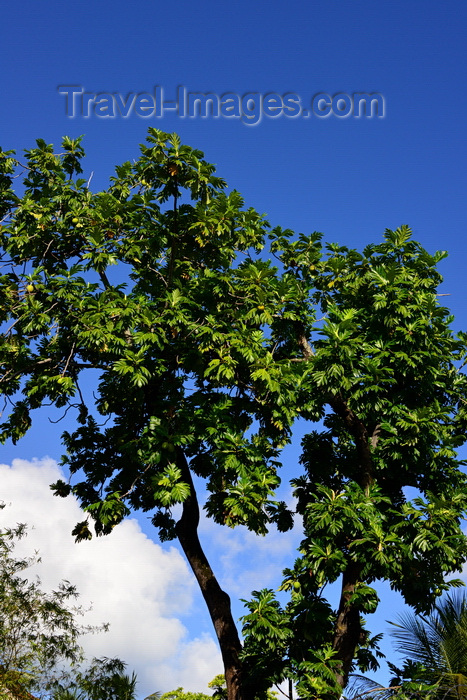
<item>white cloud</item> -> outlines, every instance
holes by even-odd
[[[203,635],[182,645],[176,658],[172,659],[171,664],[164,669],[164,677],[170,680],[169,684],[171,688],[182,687],[187,690],[195,688],[203,688],[203,692],[212,693],[206,686],[205,678],[212,680],[214,676],[223,671],[222,662],[218,648],[211,635],[203,634]]]
[[[144,534],[135,518],[126,519],[109,536],[75,544],[71,532],[75,524],[85,518],[78,504],[71,496],[65,499],[54,497],[48,485],[63,477],[55,461],[46,459],[31,461],[16,459],[11,466],[0,465],[0,500],[12,505],[0,511],[0,527],[22,521],[33,527],[27,538],[19,543],[18,552],[25,555],[39,549],[43,562],[38,572],[46,589],[55,588],[60,580],[67,579],[78,587],[82,604],[94,606],[86,619],[90,624],[111,623],[108,634],[89,635],[82,640],[88,656],[118,656],[127,662],[129,670],[135,670],[139,678],[138,695],[141,699],[154,690],[165,691],[181,686],[188,690],[208,692],[207,683],[222,670],[221,658],[204,602],[185,561],[176,548],[157,544]],[[302,532],[301,523],[288,533],[272,532],[265,537],[259,537],[242,527],[231,530],[203,517],[199,526],[202,543],[221,585],[231,597],[234,618],[245,613],[239,598],[250,599],[252,590],[268,587],[277,588],[282,578],[282,568],[293,565]]]
[[[164,549],[146,536],[135,519],[128,519],[118,526],[111,535],[76,544],[70,534],[73,527],[84,516],[78,504],[71,496],[65,499],[54,497],[48,485],[63,477],[56,463],[48,458],[31,462],[15,459],[11,466],[0,465],[0,500],[10,505],[0,511],[0,528],[24,521],[32,528],[28,536],[17,545],[18,555],[29,554],[38,549],[43,562],[36,568],[46,589],[55,588],[60,580],[67,579],[78,587],[82,605],[92,602],[92,610],[87,614],[86,621],[95,624],[110,622],[110,630],[107,634],[89,635],[82,640],[88,656],[117,656],[127,662],[129,670],[135,670],[139,678],[138,695],[142,697],[157,690],[164,691],[181,686],[193,691],[206,691],[207,684],[222,668],[219,651],[212,637],[207,635],[190,639],[187,629],[179,618],[191,612],[194,581],[183,558],[174,547]]]

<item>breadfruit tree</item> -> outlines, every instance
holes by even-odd
[[[464,442],[466,383],[460,368],[465,356],[465,335],[453,336],[447,310],[438,303],[437,290],[441,278],[435,267],[444,254],[430,255],[411,239],[408,228],[386,233],[384,242],[359,252],[332,245],[323,250],[320,234],[297,236],[271,227],[234,192],[230,193],[200,152],[181,144],[178,137],[151,128],[138,160],[118,166],[108,189],[94,194],[81,174],[81,141],[64,139],[61,154],[41,140],[22,163],[10,152],[1,152],[0,192],[1,300],[1,391],[11,410],[0,428],[2,439],[19,440],[31,426],[33,411],[50,402],[63,409],[76,408],[76,424],[62,434],[70,480],[53,485],[57,495],[75,494],[87,515],[73,532],[78,541],[92,537],[90,519],[97,535],[108,534],[133,509],[149,512],[162,540],[177,538],[190,564],[209,609],[223,657],[228,700],[251,700],[284,678],[294,679],[301,697],[339,697],[353,669],[377,663],[361,617],[379,604],[372,585],[378,579],[389,580],[417,610],[428,610],[447,583],[444,576],[462,567],[467,551],[460,524],[465,508],[465,481],[455,450]],[[206,515],[227,526],[243,525],[262,535],[272,526],[284,531],[293,525],[293,515],[277,497],[279,457],[297,415],[317,425],[306,437],[294,484],[305,533],[298,560],[286,573],[283,588],[291,592],[291,600],[283,609],[270,591],[259,592],[248,606],[243,646],[231,613],[229,596],[219,585],[197,535],[200,512],[195,485],[204,483],[208,493]],[[341,579],[342,594],[336,609],[322,596],[325,583]],[[13,191],[13,178],[22,169],[26,178],[20,195]],[[276,265],[266,259],[265,244],[269,239]],[[415,499],[409,502],[407,486],[417,490]]]

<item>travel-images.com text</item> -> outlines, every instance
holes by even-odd
[[[318,93],[309,100],[309,106],[304,108],[301,97],[294,93],[266,93],[250,92],[240,95],[231,92],[218,95],[211,92],[190,92],[183,86],[178,86],[175,100],[166,100],[163,86],[155,86],[153,93],[144,92],[123,94],[116,92],[90,92],[78,85],[62,85],[57,88],[59,94],[65,96],[65,108],[67,117],[97,118],[128,118],[134,115],[141,118],[162,118],[171,114],[183,118],[217,118],[240,119],[245,125],[258,125],[263,117],[274,118],[283,116],[289,118],[308,118],[314,116],[321,119],[330,117],[381,118],[385,116],[385,101],[381,93],[339,93],[332,95],[325,93]]]

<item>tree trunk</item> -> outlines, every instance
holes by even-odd
[[[342,689],[346,686],[356,650],[359,644],[362,630],[360,620],[360,615],[358,607],[350,603],[349,600],[354,592],[361,572],[361,565],[354,562],[349,562],[343,574],[340,604],[337,615],[333,644],[333,648],[337,651],[337,656],[341,663],[341,667],[340,672],[336,673],[336,680]]]
[[[197,532],[199,521],[199,507],[190,470],[185,455],[179,448],[177,454],[177,465],[181,470],[183,480],[190,485],[190,495],[183,504],[182,516],[176,525],[176,530],[179,541],[196,578],[208,608],[218,639],[224,666],[228,700],[253,700],[253,696],[248,694],[243,686],[241,662],[239,656],[242,648],[237,629],[232,616],[229,596],[221,589],[201,546]]]
[[[353,561],[349,561],[343,575],[340,604],[337,616],[333,643],[333,647],[337,652],[342,665],[340,672],[336,674],[336,680],[342,689],[346,686],[356,652],[361,640],[362,631],[359,607],[349,602],[360,579],[362,565]],[[380,425],[376,425],[371,435],[366,426],[361,420],[350,408],[340,393],[330,398],[328,402],[336,414],[342,418],[349,433],[353,436],[359,461],[359,472],[355,479],[367,496],[374,481],[374,468],[371,450],[377,447]]]
[[[362,630],[359,607],[349,602],[360,579],[362,565],[349,560],[343,573],[340,602],[334,632],[333,647],[337,652],[337,657],[341,662],[340,670],[335,674],[336,681],[342,690],[346,687],[356,651],[361,641]],[[342,420],[349,434],[354,438],[356,451],[359,459],[359,472],[355,479],[364,492],[368,497],[371,486],[374,482],[374,468],[371,450],[377,447],[381,424],[376,424],[371,433],[363,422],[349,406],[341,392],[328,396],[327,403]],[[302,330],[299,330],[298,341],[306,361],[311,359],[314,355],[313,350]]]

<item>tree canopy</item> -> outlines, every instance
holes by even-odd
[[[64,581],[57,590],[49,594],[42,591],[38,583],[20,575],[37,560],[33,558],[23,559],[14,559],[13,552],[15,539],[24,533],[24,527],[17,527],[14,531],[0,532],[0,690],[5,688],[16,694],[22,693],[27,698],[29,692],[36,694],[48,691],[54,683],[62,661],[75,666],[83,660],[81,648],[78,641],[81,630],[74,620],[78,611],[74,611],[67,606],[67,600],[76,597],[76,588]]]
[[[106,631],[107,626],[93,627],[78,624],[78,619],[84,612],[81,606],[69,603],[79,597],[76,588],[66,580],[60,583],[57,589],[50,592],[43,591],[40,580],[26,576],[28,569],[39,561],[38,556],[16,559],[14,550],[17,540],[27,534],[26,525],[19,525],[15,528],[0,532],[0,699],[12,700],[133,700],[136,676],[129,677],[124,672],[125,664],[119,659],[95,659],[87,666],[80,642],[83,633]]]
[[[430,255],[411,238],[411,231],[406,226],[394,232],[386,230],[384,243],[369,246],[361,253],[330,244],[326,258],[317,259],[316,248],[304,235],[296,241],[278,240],[294,279],[301,279],[309,315],[318,307],[323,320],[299,338],[304,362],[301,377],[301,415],[311,421],[322,420],[323,428],[305,435],[301,460],[305,473],[293,480],[299,513],[303,516],[305,535],[296,564],[285,572],[283,588],[291,592],[291,603],[282,611],[269,590],[257,593],[245,621],[247,644],[260,676],[265,676],[263,646],[267,642],[272,650],[270,677],[292,672],[301,694],[337,695],[356,666],[375,668],[377,660],[371,650],[379,640],[371,638],[363,624],[362,614],[374,612],[379,602],[373,582],[386,579],[418,613],[429,611],[440,593],[460,581],[447,582],[446,575],[461,568],[466,556],[466,541],[460,525],[465,509],[465,475],[455,450],[465,442],[466,377],[459,369],[465,361],[465,333],[455,337],[450,328],[452,317],[438,302],[437,288],[442,279],[435,267],[445,253]],[[322,591],[326,584],[341,578],[342,592],[338,610],[332,610]]]
[[[63,433],[70,482],[53,485],[57,495],[76,494],[87,515],[73,532],[78,541],[91,538],[90,519],[97,535],[108,534],[133,508],[149,512],[162,540],[178,538],[207,603],[222,652],[229,700],[251,700],[286,678],[295,680],[300,697],[339,697],[353,669],[376,666],[377,640],[365,629],[363,617],[378,607],[374,581],[387,580],[417,612],[428,611],[448,584],[446,576],[462,567],[467,551],[460,523],[466,508],[465,479],[456,451],[466,440],[466,380],[461,368],[466,357],[466,335],[451,332],[452,319],[437,297],[443,251],[431,255],[412,239],[408,227],[385,232],[383,241],[358,251],[334,244],[322,245],[322,234],[298,235],[271,226],[220,179],[201,152],[182,145],[178,136],[151,129],[138,159],[119,166],[108,189],[94,194],[81,174],[81,140],[64,139],[60,154],[40,139],[23,164],[10,152],[1,152],[0,246],[3,271],[0,281],[2,323],[0,387],[12,410],[0,428],[3,439],[19,440],[30,427],[32,411],[50,400],[59,408],[76,408],[76,427]],[[290,602],[282,608],[271,591],[256,592],[244,620],[245,645],[241,644],[226,592],[222,591],[198,538],[199,507],[193,477],[204,478],[208,494],[206,514],[226,526],[244,525],[258,534],[291,528],[294,514],[277,497],[281,449],[288,441],[297,416],[311,423],[293,483],[304,532],[298,558],[285,573],[283,589],[290,592]],[[343,592],[336,610],[323,595],[325,584],[340,579]],[[24,192],[13,192],[13,174],[23,168]],[[183,505],[178,521],[173,515],[176,504]]]

